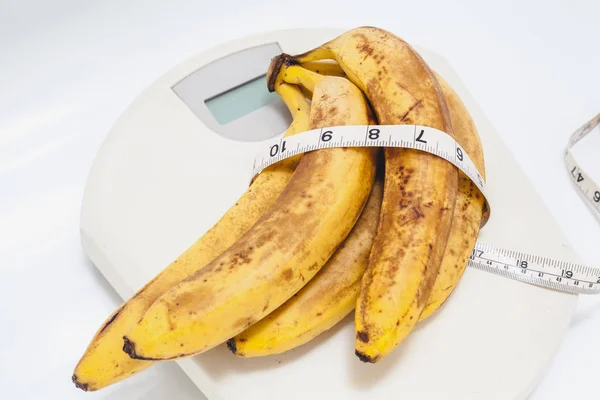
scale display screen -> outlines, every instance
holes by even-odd
[[[276,92],[270,93],[267,88],[266,76],[262,75],[243,84],[226,91],[211,98],[205,100],[205,104],[216,120],[219,124],[224,125],[263,107],[268,105],[278,100],[278,96]]]
[[[188,71],[185,76],[172,86],[172,90],[187,107],[191,111],[211,130],[210,134],[216,134],[236,141],[260,141],[280,134],[285,131],[291,122],[291,114],[276,92],[270,93],[267,86],[266,74],[271,60],[283,51],[277,43],[268,43],[248,48],[218,58],[207,64]]]

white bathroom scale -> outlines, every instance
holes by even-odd
[[[253,159],[267,139],[283,133],[290,121],[289,113],[276,94],[268,93],[264,76],[271,58],[281,52],[299,54],[339,35],[341,30],[302,29],[271,32],[242,39],[218,46],[177,66],[150,85],[117,120],[97,155],[86,185],[81,217],[81,238],[86,254],[125,300],[131,296],[211,227],[248,187]],[[569,325],[578,296],[519,282],[469,267],[448,302],[435,315],[417,326],[412,335],[387,358],[376,364],[362,364],[354,354],[353,314],[310,343],[283,354],[253,359],[237,358],[223,345],[195,357],[176,361],[209,400],[307,399],[516,400],[527,398],[547,369]],[[413,44],[427,62],[455,88],[471,112],[483,141],[487,176],[487,196],[491,205],[491,218],[478,237],[482,243],[572,262],[580,262],[552,215],[462,82],[442,56]]]

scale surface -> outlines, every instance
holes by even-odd
[[[124,299],[128,298],[204,233],[246,189],[254,156],[266,139],[283,132],[290,120],[282,102],[266,93],[263,76],[270,58],[280,52],[301,53],[338,35],[339,30],[289,30],[257,35],[223,45],[181,64],[155,81],[118,119],[99,152],[89,176],[82,206],[81,225],[82,244],[88,256]],[[577,296],[525,284],[469,268],[451,298],[437,314],[418,326],[408,340],[383,361],[374,365],[361,363],[354,355],[353,314],[328,332],[304,346],[281,355],[252,359],[235,358],[223,345],[203,354],[176,362],[209,399],[365,399],[457,400],[478,399],[499,399],[516,400],[526,398],[543,375],[567,329],[577,301]],[[533,187],[450,65],[439,55],[415,45],[427,62],[451,83],[471,111],[483,141],[492,214],[479,237],[480,242],[573,262],[580,262]]]

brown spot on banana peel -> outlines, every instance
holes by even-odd
[[[412,207],[414,214],[404,215],[400,217],[400,221],[399,224],[400,226],[404,226],[408,224],[417,222],[419,219],[424,217],[424,215],[420,210],[420,208],[416,207]],[[401,207],[402,209],[402,204]]]
[[[357,338],[361,341],[367,343],[369,340],[369,336],[367,332],[363,331],[360,331],[356,333]]]
[[[289,269],[284,270],[282,274],[282,278],[285,280],[289,280],[292,279],[293,275],[293,271],[291,268],[287,268]]]
[[[163,302],[166,304],[169,316],[177,310],[179,310],[183,313],[197,312],[202,310],[206,307],[210,306],[214,297],[214,292],[209,287],[205,287],[193,293],[187,293],[177,298],[176,302],[169,302],[161,299],[157,300]],[[170,321],[172,329],[175,324]],[[200,277],[207,274],[199,274]]]
[[[323,121],[327,119],[327,116],[322,108],[317,108],[312,110],[313,119],[316,121]]]
[[[155,360],[151,358],[146,358],[138,356],[135,351],[135,343],[134,343],[126,336],[123,337],[124,343],[122,350],[130,356],[131,358],[141,360]]]
[[[404,121],[408,118],[409,118],[409,113],[410,115],[412,111],[414,113],[412,114],[417,114],[418,107],[422,107],[422,100],[418,100],[414,105],[410,107],[408,111],[400,118],[400,121]],[[418,119],[418,117],[413,117],[411,114],[410,116],[412,119]]]
[[[369,42],[365,37],[366,40],[361,43],[358,43],[357,46],[358,51],[363,54],[363,61],[367,59],[369,57],[373,55],[374,49]]]
[[[421,210],[419,206],[415,206],[417,207],[412,207],[413,210],[415,214],[416,218],[421,218],[425,216]],[[413,195],[411,194],[413,193],[409,192],[409,196]]]

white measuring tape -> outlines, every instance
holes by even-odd
[[[271,139],[255,158],[252,171],[253,177],[265,168],[284,159],[307,152],[326,148],[345,147],[395,147],[416,149],[438,156],[452,163],[471,179],[485,197],[485,182],[469,156],[454,138],[442,131],[429,127],[417,125],[362,125],[358,126],[337,126],[310,130],[288,137]],[[577,264],[564,262],[496,247],[477,242],[468,262],[468,266],[522,282],[566,292],[585,294],[600,294],[600,270]],[[576,165],[571,157],[572,162],[576,168],[575,173],[580,173],[587,186],[591,181]],[[580,138],[570,142],[571,146],[588,133],[580,133]],[[586,186],[587,193],[597,190]],[[600,122],[600,114],[596,122]],[[591,194],[593,202],[595,194]]]

